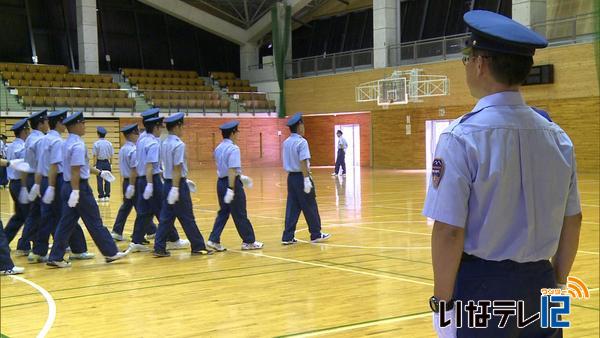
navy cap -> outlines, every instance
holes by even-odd
[[[27,127],[27,123],[29,119],[30,118],[24,118],[15,123],[10,129],[12,131],[18,132]]]
[[[69,125],[77,123],[85,120],[84,116],[82,112],[75,112],[70,115],[62,121],[63,124],[68,126]]]
[[[183,112],[179,112],[177,113],[172,115],[164,119],[164,122],[167,124],[173,124],[181,122],[183,122],[185,115]]]
[[[60,110],[54,111],[48,114],[48,118],[52,120],[59,119],[64,119],[67,115],[68,110],[67,109],[64,109]]]
[[[162,122],[164,118],[162,117],[151,117],[153,118],[145,119],[144,122],[146,124],[158,124],[162,123]]]
[[[145,111],[141,113],[141,117],[142,117],[144,121],[149,119],[151,118],[158,117],[160,112],[159,108],[152,108],[150,109]]]
[[[467,47],[507,54],[513,54],[527,56],[534,56],[536,48],[545,48],[548,44],[547,40],[539,34],[511,19],[502,15],[493,12],[482,10],[473,10],[464,14],[463,18],[466,24],[470,29],[472,33],[470,38],[467,42]]]
[[[121,129],[120,131],[126,135],[127,135],[139,129],[137,124],[130,124]]]
[[[239,125],[239,121],[234,120],[234,121],[227,122],[223,124],[219,127],[222,130],[226,130],[233,129]]]
[[[40,121],[46,120],[48,118],[47,113],[47,109],[44,109],[44,110],[37,112],[33,113],[29,118],[30,124],[32,127]]]
[[[103,127],[102,126],[98,126],[97,128],[97,132],[101,134],[105,134],[103,135],[107,134],[107,130]]]
[[[302,120],[302,113],[299,112],[295,114],[288,120],[287,125],[288,126],[292,126],[296,124]]]

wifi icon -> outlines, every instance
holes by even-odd
[[[587,287],[583,281],[577,277],[569,276],[567,280],[567,291],[570,296],[575,299],[589,299],[590,297],[589,291]]]

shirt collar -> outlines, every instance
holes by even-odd
[[[301,138],[303,136],[301,136],[297,133],[291,133],[290,137],[297,137]]]
[[[30,134],[29,136],[42,136],[44,135],[43,132],[40,131],[36,129],[33,129]]]
[[[50,130],[47,135],[57,136],[60,137],[60,133],[55,130]]]
[[[169,134],[168,136],[168,140],[169,139],[177,141],[180,141],[180,138],[177,136],[173,134]]]
[[[224,139],[223,139],[222,143],[234,144],[232,143],[234,142],[230,139],[226,138]]]
[[[69,133],[69,138],[73,139],[77,141],[82,141],[82,138],[78,135],[73,133]]]
[[[504,91],[491,94],[480,99],[475,106],[471,112],[477,112],[482,110],[485,108],[493,106],[512,106],[525,105],[525,102],[520,92],[518,91]]]

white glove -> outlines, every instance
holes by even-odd
[[[191,193],[195,193],[197,190],[196,184],[191,180],[187,179],[186,182],[188,186]]]
[[[128,185],[126,189],[125,196],[126,199],[130,199],[134,196],[135,192],[135,186],[130,184],[131,185]]]
[[[79,190],[72,190],[68,200],[68,206],[71,208],[75,208],[79,201]]]
[[[153,194],[153,184],[148,182],[143,193],[143,197],[146,201],[147,200],[151,198]]]
[[[445,320],[451,320],[451,324],[444,328],[440,327],[440,313],[433,313],[433,326],[439,338],[457,338],[457,331],[455,319],[455,308],[452,309],[445,312]]]
[[[171,187],[171,188],[168,194],[167,199],[168,204],[172,205],[176,203],[179,199],[179,188],[177,187]]]
[[[55,187],[51,186],[48,186],[46,190],[42,199],[42,202],[46,204],[50,204],[54,201],[55,195]]]
[[[18,201],[19,199],[19,203],[24,204],[28,204],[29,202],[28,194],[27,189],[26,187],[21,187],[19,194]]]
[[[228,188],[225,196],[224,197],[224,201],[226,204],[230,204],[234,197],[234,191],[230,188]]]
[[[29,192],[28,197],[29,201],[32,202],[36,200],[40,195],[40,188],[39,184],[34,184],[31,188]]]
[[[304,180],[304,192],[307,194],[309,194],[311,191],[313,187],[312,183],[310,179],[310,177],[305,177]]]
[[[104,170],[103,169],[100,173],[101,178],[106,181],[110,183],[111,183],[116,180],[115,179],[115,178],[110,171]]]
[[[30,171],[30,167],[28,163],[23,160],[25,159],[15,159],[9,161],[9,167],[17,171],[26,172]]]
[[[244,186],[244,187],[251,188],[253,187],[253,181],[250,177],[243,175],[241,175],[240,178]]]

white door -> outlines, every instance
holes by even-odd
[[[359,124],[349,124],[347,125],[334,125],[334,145],[333,149],[334,153],[334,159],[337,160],[337,152],[338,144],[337,146],[338,139],[336,134],[338,130],[341,130],[343,134],[342,136],[347,140],[348,146],[345,156],[346,167],[349,174],[356,167],[360,167],[360,128]]]

